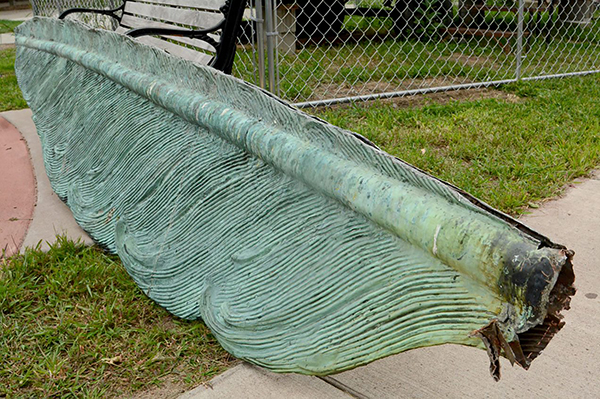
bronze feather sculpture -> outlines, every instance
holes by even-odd
[[[56,193],[67,203],[79,224],[100,244],[119,255],[131,277],[148,296],[178,317],[204,320],[224,348],[234,355],[275,371],[323,375],[338,372],[413,348],[451,343],[488,348],[494,377],[499,378],[498,356],[502,354],[526,368],[562,326],[560,311],[568,308],[573,289],[572,252],[453,186],[387,154],[362,137],[305,114],[246,82],[177,58],[113,32],[95,30],[76,22],[36,18],[17,28],[17,76],[42,141],[46,170]]]

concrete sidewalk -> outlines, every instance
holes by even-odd
[[[0,10],[0,20],[22,21],[30,19],[33,17],[33,10],[29,8],[29,9],[4,10]]]
[[[24,110],[1,112],[0,116],[15,127],[26,141],[30,157],[37,190],[32,218],[22,237],[15,237],[12,241],[21,243],[19,250],[23,251],[25,247],[35,247],[39,244],[42,249],[47,249],[49,244],[55,242],[57,234],[64,234],[75,240],[80,239],[87,243],[91,244],[92,240],[76,223],[69,209],[58,197],[52,189],[44,168],[41,144],[31,117],[31,112],[28,108]],[[0,141],[4,141],[6,136],[5,131],[0,129]],[[10,176],[14,179],[20,179],[20,176]]]
[[[21,9],[17,10],[4,10],[0,11],[0,20],[23,21],[33,18],[33,11],[30,9]],[[13,33],[4,33],[0,35],[0,45],[10,45],[15,43],[15,38]]]
[[[600,262],[597,256],[600,246],[600,177],[595,176],[572,185],[562,198],[547,203],[522,219],[529,225],[577,252],[574,261],[578,294],[573,298],[571,310],[565,312],[566,325],[527,372],[502,359],[503,378],[496,384],[489,375],[487,353],[477,349],[450,345],[414,350],[374,362],[367,366],[325,378],[275,374],[251,365],[242,364],[215,378],[211,383],[184,394],[181,399],[234,398],[460,398],[547,398],[552,397],[591,398],[600,397],[600,333],[597,327],[600,323]],[[89,239],[74,221],[69,210],[53,193],[43,167],[41,148],[29,110],[2,112],[0,116],[4,118],[18,129],[27,141],[33,162],[37,184],[37,205],[24,242],[25,246],[47,241],[52,242],[56,233],[66,232],[69,237]],[[4,137],[0,130],[0,141]]]

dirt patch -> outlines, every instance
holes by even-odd
[[[315,87],[309,101],[337,98],[356,97],[356,96],[415,90],[473,83],[470,79],[462,78],[449,78],[443,77],[420,79],[408,79],[401,81],[372,81],[361,83],[322,83]],[[450,90],[442,92],[402,96],[391,99],[379,99],[375,101],[391,102],[400,106],[411,107],[425,105],[429,103],[445,103],[453,100],[460,101],[473,101],[481,99],[494,98],[514,103],[519,101],[519,96],[491,88],[480,88],[476,89]]]
[[[420,107],[432,104],[446,104],[455,101],[463,102],[470,101],[476,101],[484,99],[496,99],[514,104],[522,100],[514,94],[491,88],[478,88],[480,89],[456,90],[434,93],[405,96],[388,99],[381,99],[363,102],[358,102],[354,105],[350,104],[342,104],[330,106],[337,109],[351,107],[356,105],[360,106],[369,107],[375,101],[384,104],[391,104],[395,108],[413,108]]]
[[[309,101],[336,98],[352,97],[356,96],[419,89],[425,88],[446,86],[450,84],[457,84],[472,83],[466,79],[459,82],[451,82],[443,76],[439,78],[416,79],[394,80],[388,80],[361,82],[327,83],[323,82],[315,87]]]
[[[501,66],[494,61],[491,57],[485,57],[471,56],[461,53],[454,53],[449,56],[443,58],[447,61],[450,61],[462,64],[473,68],[477,67],[494,68],[500,68]]]
[[[15,46],[15,44],[0,44],[0,51],[3,50],[9,49],[10,48],[14,48]]]

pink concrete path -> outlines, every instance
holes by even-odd
[[[0,257],[7,257],[18,252],[20,247],[23,242],[33,215],[36,199],[36,182],[29,152],[26,142],[17,129],[4,118],[0,116]]]

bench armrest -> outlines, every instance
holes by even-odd
[[[223,28],[226,19],[224,19],[212,28],[199,30],[185,29],[155,28],[140,28],[129,30],[124,34],[131,37],[138,37],[146,35],[157,35],[178,36],[199,39],[208,43],[216,48],[218,47],[219,43],[207,35]]]
[[[107,15],[120,21],[121,17],[115,13],[123,10],[125,3],[123,3],[120,7],[113,9],[108,10],[100,9],[75,8],[73,8],[66,10],[59,15],[58,19],[63,19],[67,16],[74,13],[94,13],[98,14]]]

